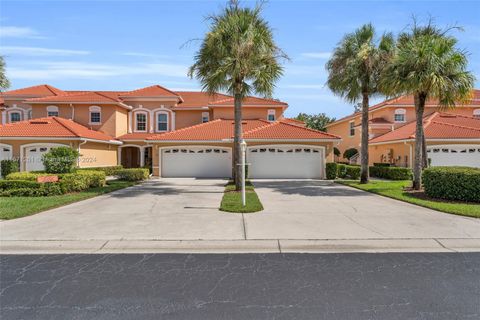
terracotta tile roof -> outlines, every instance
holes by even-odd
[[[288,104],[279,100],[262,98],[249,96],[245,97],[243,101],[243,105],[258,106],[272,105],[281,106],[287,106]],[[209,105],[213,106],[233,106],[234,104],[234,98],[229,96],[228,95],[226,99],[217,100]]]
[[[414,105],[414,101],[413,96],[409,95],[410,96],[402,96],[394,98],[388,99],[372,106],[368,109],[371,111],[387,106],[392,105],[390,106]],[[480,89],[474,89],[472,93],[472,98],[467,105],[480,106]],[[361,112],[356,112],[354,113],[339,119],[334,122],[330,123],[327,127],[337,123],[342,122],[346,120],[354,118],[361,115]],[[438,100],[430,99],[426,103],[426,107],[433,107],[438,108]]]
[[[70,94],[66,94],[57,96],[51,96],[47,97],[26,99],[25,101],[28,103],[79,103],[100,104],[104,104],[108,103],[113,104],[117,104],[130,109],[130,107],[123,104],[112,92],[106,92],[88,91],[86,92],[82,92]]]
[[[121,95],[124,97],[157,97],[162,96],[180,98],[181,100],[181,97],[176,93],[159,85],[153,85],[148,87],[142,88],[124,93],[124,94]]]
[[[333,135],[327,133],[305,128],[280,121],[271,123],[265,120],[244,120],[242,123],[243,134],[245,139],[252,139],[273,140],[277,139],[282,140],[289,139],[293,140],[298,139],[341,139],[337,136]],[[233,139],[234,131],[234,120],[217,119],[209,122],[178,130],[148,137],[147,140],[166,141],[216,141],[229,140]]]
[[[102,132],[91,130],[71,120],[58,117],[44,117],[46,118],[41,118],[2,125],[0,127],[0,137],[29,137],[66,138],[83,138],[111,142],[117,142],[114,138]]]
[[[177,94],[181,96],[184,100],[175,108],[186,108],[205,107],[214,101],[223,99],[230,98],[230,96],[218,93],[213,95],[209,95],[208,93],[199,91],[176,91]]]
[[[425,115],[423,122],[426,139],[480,139],[480,119],[454,114],[439,112],[435,112],[426,116]],[[416,122],[414,121],[392,131],[371,139],[369,143],[381,143],[393,141],[415,139]]]
[[[118,140],[123,140],[121,141],[128,140],[140,140],[142,141],[149,137],[154,135],[158,135],[159,134],[145,133],[139,132],[136,132],[132,133],[128,133],[124,135],[117,137]]]
[[[288,123],[302,127],[306,127],[306,126],[305,122],[295,119],[291,118],[290,118],[283,118],[282,121]]]
[[[11,96],[11,95],[26,96],[42,96],[61,95],[65,94],[65,92],[59,89],[52,86],[45,84],[34,86],[7,91],[2,93],[2,95]]]

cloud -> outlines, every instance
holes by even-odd
[[[87,55],[91,53],[89,51],[79,50],[55,49],[46,48],[38,47],[31,47],[9,46],[2,46],[2,54],[9,55],[9,54],[13,55],[36,56],[62,56],[83,55]]]
[[[302,53],[301,56],[306,58],[319,59],[328,59],[331,57],[332,53],[330,52],[308,52],[306,53]]]
[[[38,32],[31,28],[27,27],[6,26],[2,26],[0,29],[0,37],[7,38],[5,37],[18,38],[23,38],[40,39],[44,39],[45,37],[39,35]]]
[[[85,62],[66,61],[62,62],[40,62],[33,66],[28,68],[23,65],[20,67],[7,67],[7,73],[10,78],[15,79],[45,80],[72,79],[112,78],[113,77],[147,76],[172,77],[181,77],[186,78],[188,67],[184,65],[160,63],[138,64],[127,65],[107,64],[91,63]]]

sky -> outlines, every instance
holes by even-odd
[[[65,90],[130,90],[156,84],[175,90],[200,90],[199,82],[187,76],[187,71],[200,44],[200,40],[209,28],[208,16],[220,11],[225,1],[49,1],[12,1],[0,0],[0,55],[4,55],[7,65],[7,75],[12,83],[11,89],[46,83]],[[284,73],[275,90],[274,97],[290,104],[285,115],[293,117],[302,112],[311,114],[323,112],[332,117],[339,118],[353,112],[353,106],[334,95],[325,85],[327,77],[325,64],[336,45],[345,34],[353,31],[364,23],[372,22],[379,35],[386,31],[398,34],[411,24],[413,15],[420,21],[427,21],[431,16],[439,27],[458,25],[463,27],[465,31],[452,33],[459,39],[458,47],[467,51],[469,55],[469,68],[476,76],[476,88],[480,88],[480,1],[278,1],[272,0],[264,5],[263,15],[274,31],[275,40],[291,59],[283,63]],[[254,6],[255,2],[243,1],[243,5]],[[383,97],[377,97],[374,101],[380,101]]]

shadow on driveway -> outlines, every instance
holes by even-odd
[[[334,196],[357,197],[369,196],[370,195],[366,192],[337,184],[330,181],[320,180],[254,180],[254,184],[256,189],[269,188],[279,193],[289,195],[299,195],[311,197],[327,197]]]

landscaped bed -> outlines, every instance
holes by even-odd
[[[12,219],[26,216],[43,211],[90,198],[103,194],[121,189],[134,185],[136,182],[126,181],[114,180],[107,182],[106,186],[95,187],[79,192],[53,196],[31,197],[24,196],[20,197],[13,196],[11,197],[0,197],[0,219]]]
[[[408,191],[408,187],[411,186],[411,181],[407,180],[399,181],[384,181],[372,180],[367,184],[361,184],[357,181],[351,180],[337,180],[336,182],[356,188],[406,202],[429,208],[448,213],[472,217],[480,218],[480,204],[474,203],[444,200],[431,198],[422,192],[418,192]]]
[[[235,191],[235,185],[233,181],[229,181],[226,186],[224,194],[221,202],[220,209],[222,211],[238,213],[246,213],[257,212],[263,210],[263,206],[260,201],[254,189],[253,185],[250,181],[246,181],[246,206],[242,206],[242,193]]]

